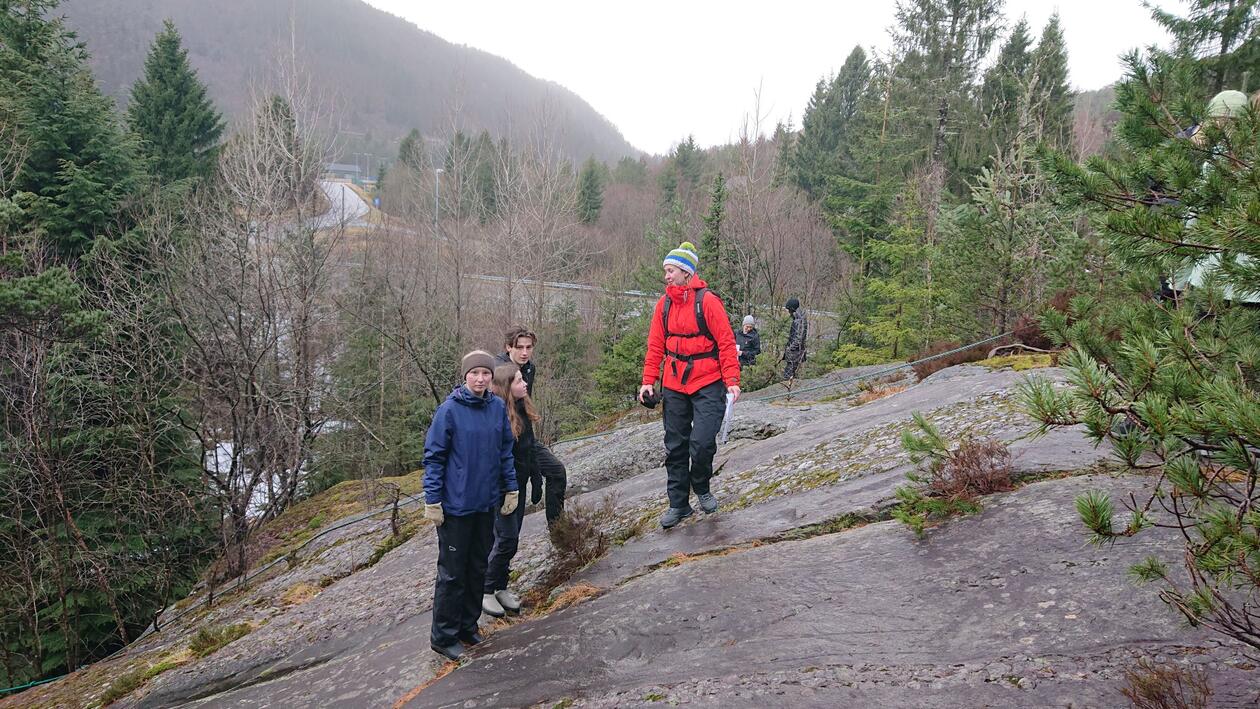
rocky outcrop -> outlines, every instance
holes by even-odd
[[[1142,490],[1147,479],[1089,476],[1040,482],[990,499],[981,515],[944,525],[919,541],[897,522],[884,522],[798,541],[783,541],[687,562],[636,578],[579,607],[562,610],[519,631],[498,633],[471,663],[427,689],[413,706],[526,706],[572,698],[577,706],[614,707],[651,704],[658,700],[716,706],[1115,706],[1124,700],[1117,690],[1124,669],[1140,656],[1162,656],[1208,669],[1222,698],[1244,699],[1246,683],[1257,678],[1236,651],[1203,632],[1190,632],[1147,590],[1135,590],[1124,580],[1128,566],[1147,555],[1166,553],[1174,540],[1163,534],[1103,549],[1084,547],[1072,506],[1075,494],[1095,488],[1121,495]]]
[[[1248,700],[1244,689],[1257,675],[1237,647],[1202,632],[1186,630],[1147,589],[1137,589],[1125,578],[1128,565],[1149,553],[1177,560],[1179,540],[1153,533],[1104,549],[1088,548],[1072,502],[1084,490],[1139,491],[1151,481],[1118,472],[1078,429],[1033,439],[1034,426],[1014,406],[1019,373],[963,365],[942,371],[898,393],[860,406],[837,374],[827,386],[783,400],[740,402],[729,442],[720,448],[714,489],[723,509],[662,532],[654,521],[665,505],[659,422],[624,427],[611,435],[556,447],[578,489],[588,490],[568,503],[592,507],[611,497],[615,512],[606,529],[617,542],[606,555],[569,581],[593,601],[500,625],[465,665],[433,683],[441,665],[426,645],[436,552],[429,527],[381,555],[389,526],[376,518],[336,531],[208,610],[194,597],[195,612],[140,641],[122,655],[20,698],[60,706],[67,696],[89,705],[113,676],[181,651],[197,627],[249,621],[255,630],[211,655],[164,672],[122,700],[119,706],[388,706],[408,694],[414,706],[547,706],[563,700],[589,706],[625,706],[667,700],[704,706],[985,705],[1101,706],[1118,704],[1122,671],[1140,655],[1207,668],[1222,705]],[[899,523],[884,521],[910,466],[899,440],[917,410],[949,436],[988,435],[1009,443],[1021,488],[985,499],[980,515],[946,522],[920,540]],[[552,552],[541,514],[527,514],[515,584],[527,590],[547,574]]]

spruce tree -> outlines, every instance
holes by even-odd
[[[61,262],[74,263],[89,250],[96,237],[127,224],[122,207],[137,185],[135,146],[122,134],[111,101],[101,93],[86,65],[86,54],[59,21],[42,19],[56,8],[57,0],[33,0],[19,8],[7,4],[0,13],[0,89],[26,155],[14,182],[15,191],[29,195],[28,219],[22,228],[40,234],[44,245],[52,249]]]
[[[499,189],[497,173],[500,159],[497,149],[488,131],[484,131],[479,135],[474,152],[474,184],[475,196],[474,203],[480,223],[485,224],[499,213]]]
[[[727,193],[723,176],[720,172],[715,176],[710,196],[710,208],[704,219],[704,227],[700,244],[700,262],[706,274],[706,281],[709,287],[729,305],[740,301],[737,295],[731,291],[731,280],[728,265],[728,258],[723,244],[722,231]]]
[[[591,225],[597,221],[603,205],[603,198],[604,180],[601,174],[601,165],[591,156],[583,166],[578,179],[577,212],[579,220],[584,224]]]
[[[853,168],[850,141],[860,102],[867,89],[871,76],[871,68],[862,46],[855,46],[846,59],[839,73],[829,80],[819,81],[802,117],[802,128],[789,157],[790,172],[796,185],[812,199],[820,199],[825,192],[829,178],[839,174],[851,175]]]
[[[886,269],[870,248],[873,242],[886,239],[896,196],[903,187],[910,172],[927,156],[926,127],[914,98],[923,93],[915,89],[913,74],[885,61],[877,61],[874,65],[868,87],[859,104],[849,148],[854,167],[852,174],[831,175],[822,204],[824,214],[837,235],[840,247],[858,262],[858,281],[871,274],[882,274]]]
[[[950,126],[959,122],[955,111],[965,102],[980,62],[985,58],[1000,28],[1003,0],[907,0],[898,4],[895,40],[904,53],[916,53],[921,58],[924,82],[936,108],[930,162],[937,168],[943,165],[951,133]],[[938,204],[924,205],[935,210]]]
[[[417,172],[421,172],[427,169],[429,161],[423,137],[418,130],[413,128],[400,142],[398,157],[400,163]]]
[[[673,191],[677,191],[682,199],[686,200],[698,186],[704,167],[705,156],[696,143],[693,136],[689,135],[685,140],[679,143],[671,153],[665,169],[662,173],[662,202],[667,204]],[[669,189],[672,183],[673,189]]]
[[[1034,73],[1028,79],[1029,105],[1029,115],[1035,126],[1035,134],[1052,147],[1066,149],[1072,144],[1073,101],[1074,97],[1068,82],[1066,49],[1058,14],[1054,13],[1050,18],[1044,28],[1037,46],[1033,52],[1030,70]]]
[[[645,185],[647,181],[647,166],[645,158],[636,159],[626,155],[618,161],[611,173],[611,179],[613,183],[631,185],[636,187]]]
[[[1207,89],[1212,95],[1228,88],[1250,91],[1255,88],[1260,79],[1255,73],[1260,67],[1260,39],[1256,35],[1259,0],[1190,0],[1187,16],[1179,16],[1156,7],[1151,8],[1153,18],[1174,36],[1179,54],[1194,59],[1198,70],[1205,72]]]
[[[1021,99],[1026,90],[1027,73],[1032,60],[1031,49],[1032,41],[1029,35],[1027,22],[1022,18],[1014,27],[1001,48],[994,64],[985,74],[980,93],[980,111],[984,121],[984,130],[976,132],[982,143],[979,147],[980,154],[991,154],[994,149],[1008,146],[1019,127],[1020,120],[1019,111]]]
[[[141,139],[144,152],[151,162],[151,172],[162,182],[171,183],[192,178],[205,178],[214,171],[218,144],[224,128],[223,120],[208,96],[206,89],[189,63],[180,35],[173,23],[168,20],[153,42],[145,62],[144,76],[133,85],[127,113],[128,125]]]
[[[657,182],[659,194],[659,201],[661,209],[668,209],[678,201],[678,175],[677,171],[671,163],[667,162],[657,177]]]
[[[1172,558],[1150,558],[1132,568],[1135,578],[1161,586],[1161,598],[1188,619],[1260,650],[1260,575],[1260,429],[1260,314],[1245,304],[1260,294],[1260,242],[1255,237],[1255,215],[1260,213],[1260,115],[1250,111],[1229,120],[1205,123],[1193,141],[1177,135],[1202,116],[1204,87],[1192,62],[1156,52],[1145,57],[1129,56],[1129,77],[1118,87],[1116,107],[1125,115],[1116,128],[1119,152],[1079,167],[1062,153],[1048,160],[1062,197],[1090,210],[1127,278],[1109,283],[1110,302],[1079,298],[1066,313],[1048,312],[1043,320],[1045,330],[1070,349],[1060,358],[1072,387],[1063,390],[1042,379],[1024,390],[1025,408],[1047,428],[1083,423],[1094,440],[1111,442],[1123,463],[1146,469],[1154,462],[1162,474],[1152,480],[1152,493],[1117,501],[1102,493],[1083,494],[1076,505],[1094,542],[1107,543],[1157,526],[1174,529],[1185,542],[1185,554]],[[1172,284],[1172,295],[1157,299],[1161,278]]]

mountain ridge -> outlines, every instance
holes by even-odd
[[[504,58],[475,48],[449,42],[409,21],[358,0],[305,0],[297,14],[285,0],[222,0],[213,4],[184,0],[65,0],[57,9],[87,47],[101,88],[125,107],[132,83],[140,77],[148,47],[165,19],[171,19],[182,34],[189,58],[225,115],[237,119],[249,108],[252,88],[272,82],[280,58],[293,54],[297,65],[305,67],[319,92],[333,95],[346,149],[369,150],[392,157],[399,141],[414,127],[429,138],[443,138],[454,124],[466,133],[490,132],[494,136],[521,141],[540,111],[545,110],[562,150],[576,162],[592,155],[605,162],[640,153],[611,122],[575,93],[556,82],[531,75]]]

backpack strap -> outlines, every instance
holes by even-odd
[[[709,328],[703,314],[703,300],[707,292],[708,288],[700,288],[695,291],[694,310],[698,333],[674,336],[686,338],[704,337],[712,343],[712,347],[707,351],[691,355],[684,355],[665,347],[665,354],[672,360],[671,365],[676,376],[678,361],[686,362],[680,383],[685,385],[691,373],[694,360],[720,357],[718,345]],[[668,317],[671,304],[670,296],[664,295],[663,300],[662,316],[664,337],[666,345],[670,336]]]
[[[663,307],[662,308],[662,321],[664,337],[666,343],[670,335],[668,322],[671,305],[671,300],[667,294],[662,296]]]
[[[717,345],[716,341],[712,336],[703,314],[702,305],[704,298],[708,291],[707,287],[697,289],[694,303],[695,317],[698,329],[700,335],[713,342],[713,350],[716,355],[717,349]]]

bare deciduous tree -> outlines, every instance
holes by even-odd
[[[185,239],[173,234],[164,253],[168,296],[189,344],[185,375],[193,390],[189,427],[201,444],[207,478],[221,506],[223,545],[235,552],[228,571],[241,574],[248,565],[246,541],[253,530],[297,500],[310,465],[314,440],[327,420],[324,405],[330,382],[327,369],[339,340],[329,290],[334,274],[330,258],[344,237],[345,227],[324,216],[317,181],[324,159],[324,143],[307,94],[299,82],[287,81],[281,94],[256,99],[252,119],[223,149],[220,178],[190,206],[192,233]]]

